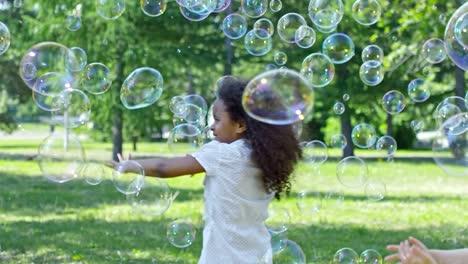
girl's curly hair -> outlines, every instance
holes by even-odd
[[[218,86],[217,97],[223,102],[230,117],[234,121],[244,120],[247,126],[246,137],[249,141],[252,147],[252,157],[263,173],[262,177],[266,190],[275,193],[275,196],[278,200],[283,192],[288,194],[291,188],[290,177],[295,165],[302,156],[302,152],[297,139],[291,125],[273,125],[258,121],[249,116],[242,107],[242,98],[243,92],[247,85],[246,81],[240,80],[234,77],[226,77]]]

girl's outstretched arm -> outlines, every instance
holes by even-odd
[[[145,172],[145,176],[150,176],[154,177],[167,178],[180,176],[197,174],[206,171],[204,169],[194,157],[188,155],[186,156],[165,158],[163,157],[144,159],[136,159],[131,161],[136,162],[142,166]],[[110,167],[115,169],[119,162],[112,161],[107,165]],[[122,156],[118,153],[119,161],[123,161]]]

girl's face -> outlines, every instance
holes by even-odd
[[[243,137],[243,135],[246,129],[244,122],[237,122],[232,120],[229,114],[226,110],[226,107],[221,99],[217,99],[214,104],[213,108],[213,112],[214,122],[210,128],[213,132],[213,134],[216,140],[223,143],[231,143]]]

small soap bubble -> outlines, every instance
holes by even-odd
[[[190,221],[186,220],[177,220],[168,224],[166,234],[167,238],[171,245],[178,248],[185,248],[190,246],[194,241],[196,237],[196,230]]]
[[[334,105],[333,109],[335,114],[341,115],[342,114],[345,112],[345,106],[344,104],[340,102],[336,102]]]

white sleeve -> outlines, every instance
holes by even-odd
[[[222,147],[224,143],[221,143],[215,140],[212,141],[204,145],[198,150],[190,155],[196,159],[205,170],[207,176],[212,176],[217,175],[220,168],[220,164],[223,156]]]

